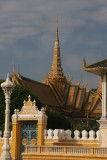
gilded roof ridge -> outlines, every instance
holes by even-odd
[[[37,83],[44,86],[49,87],[48,85],[37,81],[31,79],[23,76],[21,75],[20,75],[23,81],[23,78],[34,83]]]

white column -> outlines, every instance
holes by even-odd
[[[107,124],[106,113],[107,99],[107,73],[102,73],[101,77],[102,79],[102,116],[100,120],[98,120],[99,125],[100,123],[100,129],[99,127],[100,132],[99,141],[100,147],[107,147]]]
[[[9,121],[10,115],[10,98],[12,91],[12,90],[14,86],[12,82],[10,80],[9,75],[8,73],[7,78],[5,82],[1,84],[2,89],[4,90],[5,96],[6,109],[5,112],[5,124],[4,139],[4,144],[2,148],[3,151],[1,155],[1,160],[11,160],[11,155],[9,151],[10,151],[9,139],[10,135],[9,125],[10,119]]]
[[[106,112],[107,98],[107,77],[106,73],[104,74],[103,72],[102,77],[102,115],[101,119],[104,120],[106,120]]]

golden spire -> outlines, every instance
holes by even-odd
[[[56,33],[56,41],[59,41],[58,30],[58,20],[57,18],[57,22]]]
[[[61,65],[60,49],[59,43],[58,28],[58,22],[57,20],[56,32],[56,36],[54,48],[53,61],[53,62],[50,73],[49,78],[53,79],[54,78],[58,78],[56,79],[61,78],[59,79],[65,78],[63,72]]]

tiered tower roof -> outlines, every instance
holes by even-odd
[[[54,46],[53,62],[52,65],[51,70],[49,76],[49,78],[55,79],[54,78],[60,79],[64,78],[63,70],[61,66],[61,62],[60,51],[60,46],[58,32],[58,24],[57,22],[56,34],[56,38]]]

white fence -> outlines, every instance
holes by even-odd
[[[78,155],[82,154],[87,155],[106,155],[107,157],[107,148],[98,148],[82,147],[66,146],[51,146],[53,147],[41,146],[42,147],[38,146],[40,147],[36,146],[26,146],[26,148],[25,152],[27,153],[31,153],[33,152],[43,154],[60,154],[58,155],[65,154],[73,154]]]
[[[74,137],[72,137],[72,131],[70,130],[56,129],[55,130],[49,129],[50,130],[45,130],[44,133],[44,139],[63,139],[72,140],[70,139],[79,140],[99,140],[99,136],[100,134],[99,130],[96,132],[92,130],[91,129],[88,133],[86,130],[83,130],[81,133],[77,130],[74,131]]]

